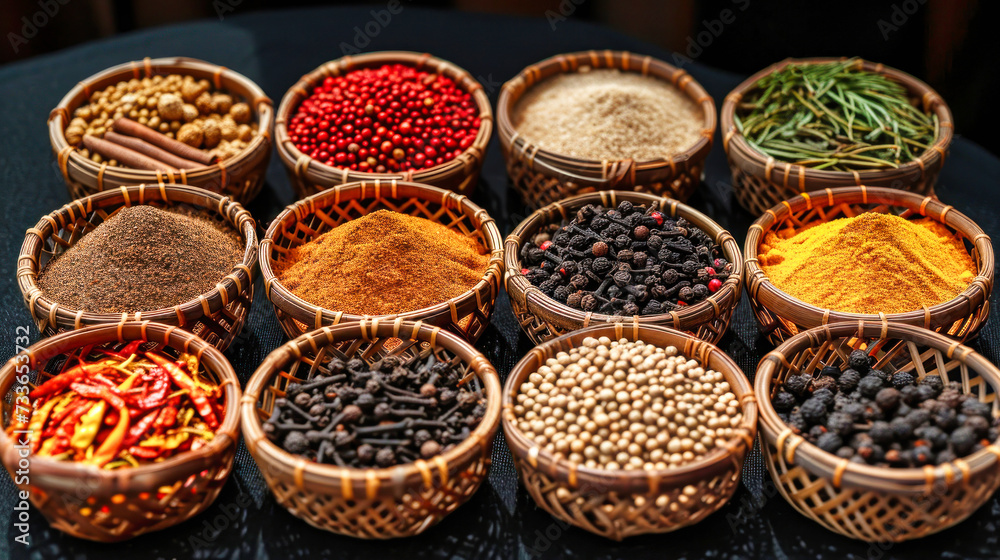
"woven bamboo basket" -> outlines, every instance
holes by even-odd
[[[751,385],[733,360],[713,345],[688,334],[662,327],[617,323],[592,327],[565,335],[537,346],[517,364],[509,375],[504,386],[502,425],[517,469],[526,488],[538,506],[560,520],[599,535],[616,540],[640,534],[669,532],[697,523],[723,506],[738,487],[744,459],[752,446],[756,432],[757,407]],[[716,448],[693,463],[668,470],[607,471],[578,465],[560,454],[553,455],[525,436],[517,427],[513,407],[521,384],[548,359],[581,345],[585,338],[603,336],[616,340],[641,341],[661,347],[675,346],[684,356],[696,359],[705,367],[721,372],[741,403],[743,416],[738,436],[732,439],[726,448]]]
[[[470,194],[477,183],[493,127],[493,114],[490,102],[481,84],[468,72],[452,63],[425,53],[401,51],[383,51],[351,56],[345,56],[322,65],[303,77],[286,92],[279,106],[275,129],[275,135],[278,155],[286,168],[293,187],[298,197],[303,198],[340,184],[378,179],[388,181],[393,179],[428,184],[466,195]],[[287,124],[302,101],[307,98],[314,88],[327,77],[338,76],[358,69],[378,67],[398,63],[451,78],[460,87],[471,95],[478,108],[481,125],[472,145],[457,158],[427,169],[397,173],[368,173],[333,167],[313,159],[300,151],[289,138]]]
[[[939,334],[911,325],[867,321],[819,326],[791,338],[762,359],[755,377],[754,389],[760,405],[762,441],[766,466],[783,497],[804,515],[832,531],[860,540],[876,542],[898,542],[926,536],[957,524],[983,505],[1000,486],[1000,441],[956,461],[920,468],[891,468],[857,464],[823,451],[797,435],[779,418],[770,401],[780,382],[793,372],[816,373],[825,365],[841,366],[853,349],[867,349],[878,358],[877,368],[887,372],[906,371],[920,378],[936,373],[943,381],[960,381],[964,392],[993,405],[993,415],[1000,414],[995,396],[1000,387],[1000,370],[972,349]]]
[[[29,372],[33,383],[37,385],[52,377],[68,353],[93,345],[117,348],[132,340],[149,340],[149,345],[174,356],[183,351],[198,356],[203,375],[225,386],[225,415],[215,437],[199,449],[187,451],[157,463],[111,470],[43,457],[29,456],[28,482],[18,483],[20,489],[30,492],[30,500],[54,528],[76,537],[103,542],[121,541],[178,524],[202,512],[212,504],[230,474],[239,435],[238,407],[240,396],[239,381],[231,365],[222,353],[203,340],[177,327],[143,321],[130,321],[114,325],[98,325],[44,339],[11,358],[0,370],[0,391],[5,397],[3,405],[3,426],[12,422],[17,378]],[[0,431],[0,458],[13,479],[21,479],[17,472],[23,465],[17,442],[4,431]]]
[[[732,173],[734,194],[739,204],[756,216],[773,206],[800,193],[830,188],[862,185],[893,188],[931,196],[953,135],[954,124],[950,110],[942,98],[928,85],[907,73],[875,63],[859,60],[859,65],[865,70],[886,76],[906,87],[915,103],[921,104],[924,110],[938,115],[940,131],[932,146],[915,160],[902,164],[897,169],[849,172],[810,169],[791,163],[776,160],[752,148],[735,127],[734,112],[737,105],[758,80],[791,64],[834,62],[845,58],[809,58],[805,59],[787,59],[771,66],[750,77],[726,96],[721,112],[721,125],[723,133],[723,144]]]
[[[397,319],[390,321],[367,320],[318,329],[292,340],[270,354],[250,379],[240,409],[246,444],[279,504],[317,528],[358,538],[383,539],[410,536],[424,532],[471,498],[489,472],[491,443],[499,427],[501,387],[497,373],[485,357],[464,340],[436,326]],[[317,463],[289,453],[267,439],[261,423],[269,417],[276,398],[283,397],[288,384],[308,381],[325,368],[330,358],[359,359],[371,364],[390,354],[405,359],[433,354],[439,360],[461,365],[481,383],[487,399],[486,414],[467,439],[434,458],[385,468],[353,468]]]
[[[660,60],[627,52],[609,50],[561,54],[529,66],[502,87],[497,106],[497,125],[508,174],[527,205],[534,209],[579,194],[602,190],[636,190],[686,201],[702,179],[704,162],[711,148],[716,125],[716,109],[711,96],[685,71]],[[518,101],[536,83],[559,73],[574,72],[592,68],[610,68],[652,76],[671,83],[700,105],[704,114],[704,127],[698,140],[685,151],[669,159],[608,161],[586,160],[553,153],[532,145],[519,135],[513,125],[513,111]]]
[[[257,243],[256,226],[250,214],[239,204],[219,195],[194,186],[161,184],[132,186],[98,193],[72,202],[44,217],[32,228],[28,229],[18,259],[18,284],[25,303],[40,333],[45,336],[90,325],[116,323],[126,320],[147,320],[181,327],[206,340],[221,350],[225,350],[240,333],[246,321],[253,298],[253,284],[257,269]],[[162,208],[179,207],[198,211],[201,215],[238,231],[245,245],[241,261],[233,266],[229,274],[220,279],[215,289],[196,298],[168,308],[138,311],[124,314],[91,312],[83,309],[72,309],[48,298],[41,290],[37,282],[39,273],[49,260],[62,253],[122,208],[145,204]]]
[[[638,192],[602,191],[575,196],[560,202],[556,202],[536,211],[517,226],[507,238],[504,245],[505,285],[514,314],[525,333],[537,344],[594,324],[616,322],[637,322],[641,325],[666,326],[689,333],[711,343],[716,343],[726,332],[742,291],[743,258],[738,244],[729,232],[700,212],[675,200]],[[613,207],[625,200],[638,204],[658,203],[663,212],[673,218],[683,217],[704,231],[720,246],[726,259],[733,263],[733,272],[720,288],[706,300],[677,311],[655,315],[628,317],[604,315],[572,308],[545,295],[521,273],[520,251],[522,246],[547,224],[572,218],[578,209],[588,204],[600,204],[606,207]]]
[[[975,335],[987,319],[990,307],[989,299],[994,279],[994,256],[990,239],[974,221],[936,199],[889,188],[871,188],[862,186],[840,188],[801,194],[769,210],[750,227],[745,244],[746,266],[746,282],[750,303],[763,332],[776,344],[795,334],[813,327],[836,322],[880,321],[880,315],[860,314],[821,309],[789,296],[771,283],[757,262],[758,249],[768,231],[855,216],[867,211],[896,214],[906,218],[929,217],[944,224],[961,238],[978,266],[978,274],[966,289],[953,300],[909,312],[885,315],[886,319],[894,323],[911,324],[939,332],[960,340],[966,340]]]
[[[89,77],[68,92],[49,116],[48,123],[51,144],[71,196],[77,198],[118,187],[141,184],[184,183],[228,196],[245,205],[258,194],[263,184],[271,149],[271,130],[273,118],[272,102],[256,84],[244,76],[224,67],[191,58],[175,57],[154,59],[147,58],[115,66]],[[90,98],[93,93],[122,81],[168,74],[179,74],[212,81],[216,89],[222,89],[243,99],[251,106],[254,121],[259,125],[259,133],[245,150],[235,156],[211,165],[173,173],[116,167],[110,167],[105,163],[99,164],[83,156],[66,141],[65,132],[74,110]]]
[[[426,308],[378,318],[384,321],[391,321],[397,318],[428,323],[449,330],[474,343],[489,323],[500,287],[503,271],[502,238],[494,221],[486,212],[462,195],[432,186],[393,180],[383,182],[376,179],[337,186],[294,203],[274,219],[261,242],[260,262],[266,293],[286,334],[292,338],[319,327],[370,318],[315,306],[295,295],[281,283],[274,272],[279,260],[283,259],[290,249],[307,242],[341,224],[381,209],[385,209],[428,219],[445,225],[463,235],[477,239],[491,254],[490,262],[481,280],[462,295]]]

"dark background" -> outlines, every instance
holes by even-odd
[[[842,0],[835,2],[785,0],[402,0],[404,5],[485,13],[545,17],[558,24],[563,17],[606,25],[631,36],[719,68],[747,75],[786,57],[821,56],[859,56],[904,70],[927,81],[945,97],[955,115],[958,132],[996,152],[1000,152],[1000,139],[994,132],[1000,124],[991,96],[1000,86],[1000,74],[993,69],[1000,56],[1000,40],[994,30],[1000,14],[1000,2],[985,0]],[[21,60],[102,37],[195,19],[218,17],[219,11],[245,13],[267,9],[359,3],[303,0],[1,0],[0,29],[5,40],[0,45],[0,63]],[[44,23],[31,38],[21,42],[10,34],[27,38],[32,32],[32,20]],[[46,4],[57,13],[49,18],[44,11]],[[733,22],[723,22],[729,9]],[[384,7],[385,2],[371,3],[371,7]]]
[[[37,510],[32,510],[29,548],[14,542],[14,486],[9,476],[0,474],[0,560],[11,558],[230,558],[485,559],[577,558],[598,559],[826,559],[997,558],[1000,554],[1000,497],[995,496],[959,526],[914,542],[893,545],[867,544],[835,535],[797,513],[777,493],[756,450],[746,459],[740,488],[722,510],[694,526],[671,534],[637,537],[618,544],[577,529],[565,529],[534,505],[518,482],[503,437],[497,437],[489,479],[462,509],[419,537],[382,542],[359,541],[315,529],[278,507],[244,446],[240,444],[231,478],[209,510],[178,526],[112,546],[78,540],[51,529]],[[674,40],[684,66],[720,106],[725,95],[749,73],[786,56],[859,54],[924,76],[930,51],[953,73],[959,62],[981,68],[980,82],[956,87],[956,96],[981,97],[993,91],[986,83],[995,64],[997,43],[985,28],[994,18],[970,7],[945,12],[963,20],[963,47],[947,56],[929,40],[946,16],[931,14],[933,0],[895,3],[914,12],[884,39],[878,25],[880,18],[892,24],[893,3],[852,3],[809,3],[811,16],[791,2],[721,0],[696,6],[682,3],[591,0],[505,4],[516,14],[495,15],[501,8],[483,3],[473,11],[421,9],[416,1],[401,0],[406,9],[362,50],[422,50],[454,62],[479,79],[495,104],[500,84],[531,63],[559,53],[590,49],[623,49],[676,62],[663,41]],[[157,3],[131,3],[120,17],[117,4],[87,0],[0,0],[6,20],[37,17],[40,2],[55,2],[59,7],[19,50],[34,56],[0,67],[0,279],[0,359],[14,354],[14,329],[32,322],[15,284],[16,256],[26,229],[70,199],[51,152],[45,122],[50,110],[75,83],[109,66],[145,57],[192,56],[233,68],[259,84],[275,103],[301,75],[342,54],[341,47],[388,2],[356,8],[299,7],[265,12],[265,1],[217,0],[225,10],[221,21],[211,0],[162,2],[172,14],[206,18],[167,25],[169,18],[145,20]],[[978,223],[994,239],[1000,239],[1000,213],[989,202],[1000,179],[1000,160],[974,143],[959,137],[953,144],[936,188],[940,198]],[[735,204],[720,136],[717,132],[703,182],[689,203],[729,229],[741,244],[753,217]],[[266,355],[284,341],[260,280],[245,332],[226,354],[244,384]],[[527,212],[509,186],[497,140],[493,138],[472,200],[486,209],[507,235]],[[476,345],[496,367],[502,379],[531,348],[501,292],[490,325]],[[752,380],[759,359],[772,348],[760,335],[747,301],[742,301],[720,345]],[[248,207],[261,228],[295,198],[280,160],[272,156],[263,192]],[[970,345],[994,362],[1000,362],[1000,325],[994,316]],[[108,26],[114,30],[128,15],[139,29],[73,46]],[[985,124],[994,114],[984,109],[957,128],[962,135]],[[985,46],[963,58],[956,53],[968,49],[973,35]],[[970,106],[944,93],[956,113]],[[5,27],[0,53],[10,49],[10,27]],[[688,38],[708,45],[688,53]],[[992,308],[1000,306],[1000,290],[993,291]],[[24,17],[10,11],[12,5],[29,13]],[[722,17],[731,20],[712,35]]]

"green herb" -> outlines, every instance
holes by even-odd
[[[841,62],[814,64],[791,64],[760,79],[738,105],[734,115],[735,125],[752,147],[776,159],[818,169],[841,171],[895,168],[916,158],[932,144],[938,133],[937,115],[927,114],[912,104],[905,87],[887,77],[860,69],[860,60],[852,59]]]

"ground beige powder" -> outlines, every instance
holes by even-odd
[[[614,160],[630,158],[640,161],[671,157],[691,147],[697,140],[704,126],[702,112],[697,104],[670,83],[657,78],[611,69],[600,69],[555,75],[532,87],[516,105],[513,112],[513,124],[518,133],[532,144],[558,154],[593,160]]]

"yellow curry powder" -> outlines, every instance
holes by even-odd
[[[763,271],[777,288],[798,299],[821,308],[837,311],[869,314],[909,312],[951,300],[967,287],[976,274],[977,266],[961,241],[944,225],[928,218],[911,221],[892,214],[866,213],[855,217],[839,219],[798,230],[771,231],[765,236],[758,259]]]

